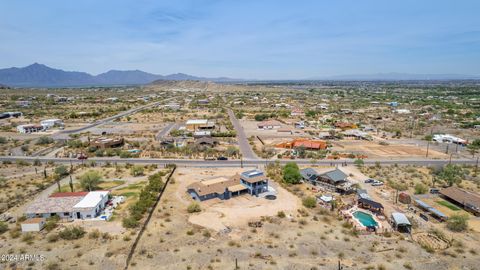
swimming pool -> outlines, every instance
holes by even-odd
[[[378,224],[373,218],[370,214],[360,211],[357,211],[353,213],[353,215],[360,223],[366,227],[378,227]]]

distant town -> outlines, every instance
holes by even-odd
[[[19,269],[151,269],[161,264],[161,269],[476,269],[479,259],[478,250],[480,231],[480,179],[478,168],[480,145],[480,90],[477,81],[315,81],[246,83],[181,80],[161,80],[141,86],[46,88],[3,87],[0,91],[0,226],[1,254],[43,254],[44,261],[2,262],[2,266]]]

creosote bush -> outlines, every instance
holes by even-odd
[[[201,208],[199,204],[195,202],[192,202],[187,208],[187,212],[190,213],[192,213],[201,212]]]

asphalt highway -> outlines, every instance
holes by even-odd
[[[13,156],[0,156],[0,161],[10,161],[14,162],[20,160],[31,162],[38,160],[42,162],[69,163],[95,162],[99,164],[108,163],[116,163],[121,164],[125,163],[138,164],[155,164],[162,165],[174,163],[181,167],[230,167],[253,166],[261,166],[277,161],[271,160],[254,159],[242,160],[230,160],[222,161],[218,160],[184,159],[159,159],[137,158],[123,158],[114,157],[90,158],[86,160],[81,160],[69,158],[37,157]],[[449,164],[450,160],[430,159],[399,159],[383,160],[365,159],[363,164],[372,165],[378,163],[382,165],[392,165],[396,164],[401,165],[438,166]],[[300,165],[343,165],[341,164],[353,165],[355,160],[351,159],[345,160],[321,160],[315,161],[303,159],[298,159],[294,160],[278,160],[282,164],[292,161]],[[464,164],[475,165],[477,161],[472,159],[452,159],[451,164]]]

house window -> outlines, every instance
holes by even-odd
[[[64,212],[64,216],[69,216],[71,214],[68,212]]]

